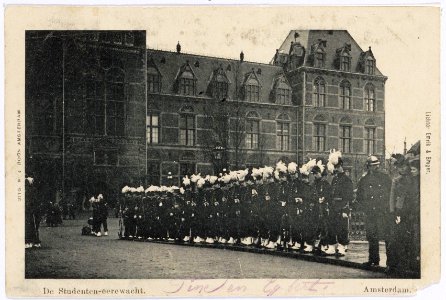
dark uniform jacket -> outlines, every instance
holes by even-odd
[[[359,180],[356,199],[365,214],[370,215],[377,216],[381,216],[389,212],[389,201],[391,185],[391,178],[386,174],[378,171],[374,173],[369,172],[363,177]]]
[[[332,191],[331,196],[329,200],[330,213],[332,212],[337,213],[342,212],[349,213],[349,205],[353,199],[353,184],[350,178],[344,173],[339,173],[333,178],[332,185]]]

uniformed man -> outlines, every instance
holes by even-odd
[[[318,212],[317,199],[312,186],[310,185],[309,176],[313,168],[316,164],[316,160],[312,159],[306,165],[301,168],[301,183],[298,192],[298,198],[302,208],[302,221],[300,226],[303,245],[301,245],[301,251],[308,253],[312,253],[314,249],[315,240],[316,240],[318,224],[317,225]]]
[[[410,166],[408,161],[402,154],[396,154],[394,164],[398,172],[397,176],[392,181],[390,197],[390,204],[391,220],[389,224],[390,240],[387,249],[388,254],[387,265],[388,269],[386,271],[393,274],[395,271],[407,269],[409,260],[411,233],[411,222],[409,217],[413,212],[414,208],[410,200],[413,196],[411,195],[413,182],[412,182],[410,174]]]
[[[386,232],[388,220],[390,190],[391,188],[391,178],[386,174],[379,171],[380,162],[376,156],[369,156],[367,159],[367,174],[360,179],[358,183],[357,196],[356,202],[357,201],[361,209],[365,214],[366,235],[369,245],[369,256],[368,260],[365,264],[369,266],[378,265],[380,260],[379,249],[379,240],[387,240]]]
[[[300,198],[301,182],[296,171],[295,171],[289,179],[291,183],[290,188],[289,198],[287,202],[287,208],[290,226],[290,243],[289,247],[294,250],[300,250],[302,241],[302,214],[303,216],[302,204],[303,200]]]
[[[329,201],[329,216],[328,221],[329,227],[327,241],[329,245],[327,250],[323,252],[327,255],[335,255],[337,249],[337,254],[341,256],[345,255],[346,246],[349,244],[348,229],[348,221],[350,210],[350,204],[353,199],[353,184],[350,178],[344,173],[342,155],[339,151],[330,153],[329,161],[328,164],[332,165],[334,176],[332,183],[332,189]]]
[[[315,197],[318,201],[318,226],[317,235],[320,236],[320,241],[317,249],[319,253],[328,246],[327,240],[328,234],[328,219],[329,209],[328,205],[329,199],[331,192],[331,185],[327,182],[326,177],[327,172],[325,167],[320,160],[317,165],[313,167],[312,172],[314,179],[312,186]]]

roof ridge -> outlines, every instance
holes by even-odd
[[[183,52],[182,52],[178,54],[181,55],[186,55],[199,57],[206,58],[211,58],[221,60],[235,61],[239,61],[239,59],[230,58],[221,56],[222,57],[216,56],[212,56],[195,53]],[[250,61],[245,60],[242,62],[247,63],[265,65],[270,67],[281,68],[281,67],[273,65],[269,63]],[[164,52],[172,54],[176,54],[177,52],[175,51],[160,49],[147,48],[146,50],[149,51]]]

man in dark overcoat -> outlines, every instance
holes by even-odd
[[[367,173],[359,180],[358,184],[356,201],[365,215],[366,236],[369,244],[369,257],[366,263],[368,266],[379,265],[380,258],[379,251],[379,241],[387,238],[386,234],[388,226],[389,199],[392,181],[388,175],[379,171],[380,162],[376,156],[369,156],[367,159]]]

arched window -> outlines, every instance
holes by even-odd
[[[276,121],[276,133],[277,131],[276,148],[279,150],[285,151],[289,151],[290,133],[290,119],[288,115],[286,114],[282,114],[280,115],[279,115]]]
[[[313,102],[316,107],[325,107],[326,97],[326,87],[324,79],[320,77],[319,77],[315,79],[313,87]]]
[[[245,132],[246,130],[245,140],[246,148],[251,149],[257,149],[259,145],[259,126],[260,120],[259,115],[255,112],[249,112],[246,117],[246,125]]]
[[[375,111],[376,109],[375,89],[373,85],[369,83],[369,84],[366,85],[364,89],[364,93],[365,105],[366,111]]]
[[[245,91],[245,100],[251,102],[259,102],[260,100],[260,89],[259,82],[254,78],[249,78],[245,83],[244,89]]]
[[[106,73],[105,91],[106,100],[105,104],[106,108],[105,113],[106,118],[105,119],[106,135],[123,136],[124,134],[125,115],[124,104],[125,96],[124,83],[124,79],[125,75],[123,69],[113,68]]]
[[[346,110],[350,110],[351,108],[351,85],[347,80],[346,82],[345,80],[341,82],[340,87],[340,101],[343,109]]]
[[[180,130],[180,138],[179,140],[181,145],[192,146],[194,145],[195,141],[195,117],[193,108],[190,106],[184,106],[180,111],[180,122],[179,126]]]
[[[314,119],[313,138],[313,147],[314,151],[322,152],[326,150],[326,119],[325,117],[321,115],[317,115]]]

